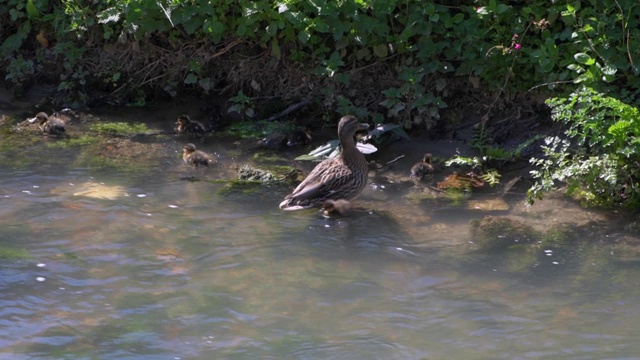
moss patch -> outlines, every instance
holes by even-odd
[[[91,125],[90,129],[97,132],[101,134],[110,135],[130,135],[147,132],[151,130],[145,125],[141,123],[137,123],[131,124],[123,122],[106,122],[104,123],[99,123]]]
[[[28,253],[25,249],[21,249],[3,246],[0,246],[0,259],[3,260],[11,259],[12,260],[22,260],[30,258],[30,257]]]
[[[86,146],[94,144],[100,141],[100,137],[89,135],[83,135],[77,138],[71,138],[49,143],[47,143],[47,147],[52,148],[63,148],[81,146]]]
[[[260,121],[248,121],[236,122],[232,124],[226,129],[226,133],[232,136],[243,138],[255,139],[264,137],[265,135],[280,132],[286,133],[295,130],[295,124],[286,122],[270,122],[262,120]]]

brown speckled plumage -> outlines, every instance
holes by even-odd
[[[61,135],[65,133],[64,122],[56,117],[49,117],[45,112],[39,112],[32,121],[33,122],[37,121],[43,133],[53,135]]]
[[[177,127],[176,131],[180,134],[184,134],[198,138],[202,138],[206,135],[206,131],[204,126],[201,122],[191,120],[188,115],[180,115],[178,118],[176,123]]]
[[[367,124],[358,122],[357,118],[353,116],[344,116],[340,121],[338,127],[338,135],[342,148],[341,152],[336,158],[324,160],[313,169],[305,179],[291,194],[285,197],[284,201],[279,205],[282,210],[297,210],[320,206],[327,200],[335,200],[339,199],[352,200],[356,198],[366,186],[368,171],[368,165],[364,156],[356,147],[354,137],[356,131],[369,128]]]
[[[197,168],[200,166],[209,166],[209,164],[213,162],[213,160],[210,155],[196,149],[196,145],[190,143],[185,145],[183,149],[183,158],[184,162]]]
[[[342,199],[334,200],[329,199],[324,202],[322,206],[322,212],[324,216],[339,215],[345,215],[351,210],[352,206],[350,201]]]
[[[411,177],[416,177],[421,179],[427,175],[434,173],[434,168],[432,162],[432,154],[427,152],[424,156],[423,161],[417,163],[412,166],[411,171]]]

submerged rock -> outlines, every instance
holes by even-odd
[[[509,204],[502,198],[494,198],[490,199],[472,199],[467,202],[467,209],[471,210],[494,211],[505,211],[510,209]]]
[[[73,196],[79,196],[92,198],[97,199],[103,199],[114,200],[121,197],[125,196],[126,192],[124,188],[120,186],[114,185],[112,186],[99,183],[92,182],[89,182],[81,184],[77,187],[78,191],[73,192]]]
[[[471,233],[472,237],[471,241],[481,250],[498,249],[503,249],[513,245],[519,245],[532,243],[540,238],[540,234],[530,226],[518,220],[512,219],[506,217],[486,216],[481,219],[471,221]]]

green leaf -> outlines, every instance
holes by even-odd
[[[37,18],[40,17],[40,13],[36,6],[34,5],[33,0],[27,0],[26,8],[28,16]]]
[[[380,44],[375,46],[374,45],[373,50],[374,53],[377,57],[382,58],[387,57],[388,53],[387,50],[387,46],[384,44]]]
[[[579,73],[581,73],[585,71],[583,67],[577,64],[571,64],[566,67],[570,70],[575,71]]]
[[[239,24],[237,27],[236,32],[237,35],[241,37],[245,35],[247,31],[247,27],[243,24]]]
[[[499,4],[496,10],[497,14],[501,14],[509,10],[509,6],[505,4]]]
[[[458,13],[450,20],[455,24],[461,23],[464,19],[464,14],[462,13]]]
[[[197,83],[198,77],[198,76],[192,73],[189,73],[185,79],[183,83],[189,85]]]
[[[300,31],[297,36],[299,41],[304,44],[310,39],[310,34],[307,28],[304,30]]]
[[[574,55],[574,58],[578,63],[587,65],[591,65],[595,64],[595,60],[585,53],[578,53]]]
[[[315,18],[313,24],[315,32],[316,31],[323,33],[327,33],[329,30],[329,26],[320,18]]]
[[[272,39],[272,57],[273,55],[276,59],[280,59],[281,57],[281,51],[280,47],[276,38]]]

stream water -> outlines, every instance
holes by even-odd
[[[503,199],[507,209],[481,210],[461,204],[415,201],[404,196],[412,187],[374,177],[348,217],[325,218],[316,210],[283,213],[277,205],[293,187],[276,185],[257,191],[229,188],[227,183],[207,181],[231,175],[230,164],[245,161],[241,156],[231,156],[234,144],[205,142],[199,148],[219,155],[219,165],[198,175],[203,181],[183,180],[195,173],[181,162],[179,153],[183,139],[171,138],[163,140],[164,158],[155,168],[142,171],[98,170],[76,165],[77,149],[55,149],[39,145],[19,150],[33,155],[27,166],[6,165],[16,152],[0,156],[0,359],[457,359],[640,359],[640,285],[640,264],[637,256],[620,256],[614,245],[631,236],[620,227],[600,227],[614,215],[583,210],[572,201],[553,196],[529,208],[520,193]],[[563,238],[560,245],[515,247],[493,251],[474,250],[470,222],[486,215],[517,217],[543,230],[561,223],[581,228],[581,238]]]

